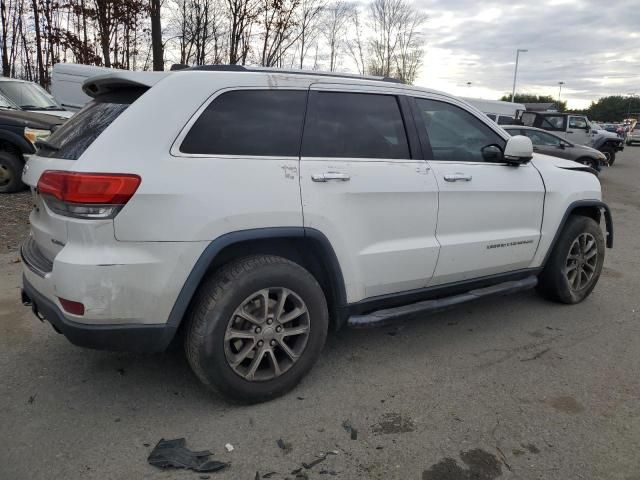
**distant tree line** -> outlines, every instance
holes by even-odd
[[[350,69],[359,73],[394,77],[409,83],[414,82],[422,65],[424,40],[422,29],[428,17],[408,0],[374,0],[367,5],[336,0],[0,0],[0,34],[3,76],[24,78],[49,86],[51,67],[60,61],[136,70],[161,70],[173,63],[196,65],[209,64],[247,64],[287,68],[320,69],[334,71]]]

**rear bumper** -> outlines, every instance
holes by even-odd
[[[76,322],[66,317],[57,305],[33,287],[25,277],[23,277],[22,301],[24,305],[29,305],[37,317],[50,323],[56,331],[62,334],[72,343],[78,346],[102,350],[140,352],[160,352],[166,350],[175,334],[176,326],[161,324],[118,324],[114,325],[102,324],[85,324]]]

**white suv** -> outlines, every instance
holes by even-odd
[[[611,248],[613,237],[611,215],[602,200],[599,181],[589,168],[569,161],[534,154],[528,137],[512,137],[474,107],[449,95],[380,79],[219,66],[163,74],[120,72],[88,80],[83,89],[95,99],[52,135],[26,165],[23,179],[33,190],[32,232],[22,248],[24,271],[23,301],[76,345],[113,350],[162,351],[174,340],[183,340],[189,362],[200,379],[229,398],[246,402],[263,401],[288,391],[309,371],[321,352],[329,328],[374,326],[485,296],[536,287],[548,298],[567,303],[580,302],[593,290],[603,266],[605,242]],[[606,242],[599,224],[603,211],[607,230]]]

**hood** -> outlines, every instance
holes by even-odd
[[[62,124],[66,121],[66,118],[55,116],[50,114],[38,113],[30,111],[10,110],[0,110],[0,125],[5,125],[19,127],[27,127],[39,129],[46,129],[50,130]]]
[[[591,131],[593,131],[597,134],[602,136],[615,138],[619,138],[617,134],[603,129],[595,129]]]
[[[568,160],[557,157],[535,153],[534,152],[532,162],[538,170],[547,170],[551,167],[556,167],[560,169],[567,170],[585,172],[591,173],[597,176],[598,175],[597,171],[589,167],[571,160]]]
[[[67,110],[61,109],[59,110],[29,110],[30,112],[49,116],[64,119],[68,119],[75,113]]]
[[[572,143],[573,147],[577,150],[580,150],[582,153],[589,154],[596,157],[603,157],[604,155],[599,151],[598,150],[591,147],[585,145],[573,144]]]

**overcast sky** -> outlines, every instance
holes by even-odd
[[[427,39],[424,68],[416,84],[466,96],[495,99],[512,90],[516,48],[528,49],[528,53],[521,53],[516,91],[522,93],[548,94],[558,98],[558,81],[564,81],[561,98],[568,101],[571,108],[587,107],[591,101],[606,95],[635,93],[640,95],[640,0],[416,0],[429,16],[425,31]]]

